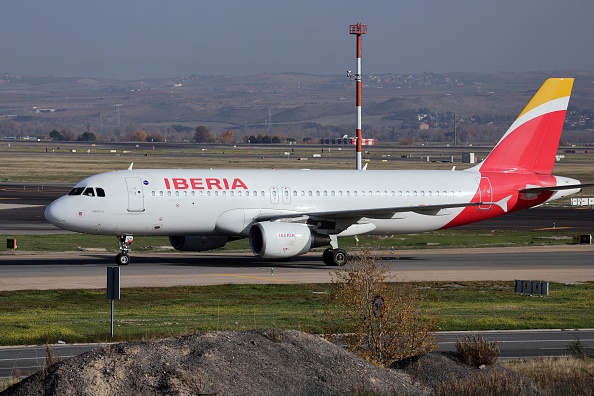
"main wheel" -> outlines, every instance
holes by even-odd
[[[120,253],[116,255],[115,260],[115,261],[117,265],[128,265],[130,260],[129,255],[125,253]]]
[[[326,248],[323,253],[322,258],[324,264],[330,266],[334,266],[335,264],[333,258],[334,250],[331,248]]]
[[[334,265],[339,266],[343,266],[347,263],[348,259],[348,256],[346,251],[342,249],[335,249],[333,253],[332,260]]]

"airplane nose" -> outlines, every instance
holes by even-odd
[[[66,220],[66,207],[60,199],[58,199],[48,205],[44,213],[46,220],[50,223],[58,227],[64,224]]]

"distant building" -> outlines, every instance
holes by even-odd
[[[344,137],[342,138],[324,138],[320,139],[320,144],[343,145],[356,145],[356,137]],[[363,138],[361,144],[365,146],[377,145],[377,139],[373,138]]]

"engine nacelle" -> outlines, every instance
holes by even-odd
[[[272,222],[267,222],[255,223],[250,229],[249,236],[250,246],[254,254],[259,257],[268,258],[288,258],[306,253],[312,248],[323,246],[330,244],[330,236],[324,235],[313,232],[307,225],[298,223]]]
[[[229,237],[223,236],[170,236],[169,239],[171,246],[177,250],[184,251],[202,251],[209,250],[221,247],[227,243]]]

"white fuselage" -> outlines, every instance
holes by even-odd
[[[46,215],[49,221],[69,230],[96,234],[173,235],[245,235],[253,219],[283,214],[318,213],[357,210],[364,214],[366,209],[371,209],[469,202],[476,194],[481,175],[475,172],[433,171],[329,171],[307,170],[135,170],[104,173],[87,178],[75,186],[83,188],[102,188],[106,196],[69,195],[62,197],[49,206]],[[356,224],[374,224],[373,230],[368,226],[368,233],[407,233],[439,229],[447,224],[462,208],[443,210],[442,215],[430,216],[409,212],[377,217],[357,216]]]

